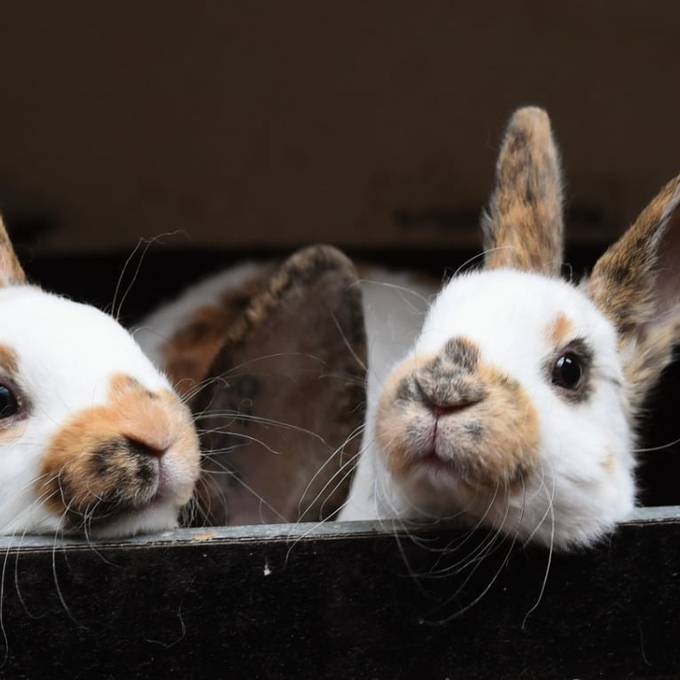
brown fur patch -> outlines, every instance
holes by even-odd
[[[486,268],[507,267],[553,275],[560,274],[563,246],[562,188],[558,151],[552,137],[549,118],[543,110],[533,107],[521,108],[512,116],[504,137],[496,168],[496,183],[487,213],[482,222],[484,237],[485,263]]]
[[[25,283],[25,275],[17,257],[15,253],[4,223],[0,217],[0,286],[4,286]]]
[[[671,230],[673,214],[680,202],[680,175],[667,184],[643,211],[633,224],[617,242],[609,248],[596,264],[587,284],[587,290],[594,301],[623,334],[634,331],[637,326],[648,321],[677,299],[677,291],[670,289],[670,300],[660,299],[655,294],[655,283],[664,281],[663,270],[672,273],[677,267],[678,247],[672,248],[672,258],[665,257],[670,243],[680,240],[677,236],[673,239],[665,238]]]
[[[563,347],[573,333],[573,325],[571,321],[565,313],[561,312],[556,317],[549,325],[547,329],[547,337],[550,343],[555,347]]]
[[[111,510],[112,505],[134,504],[136,498],[145,488],[144,472],[145,458],[133,455],[135,447],[147,447],[154,451],[164,451],[172,447],[186,456],[197,455],[198,445],[189,414],[173,394],[168,391],[153,395],[132,378],[118,373],[112,378],[108,404],[81,410],[55,434],[43,457],[38,485],[38,495],[44,495],[46,505],[56,513],[71,513],[82,521],[83,514],[99,507],[104,511]]]
[[[0,369],[10,377],[16,376],[18,369],[18,357],[15,351],[9,346],[0,344]]]
[[[224,336],[229,324],[229,314],[222,308],[210,306],[204,306],[195,311],[190,321],[177,332],[164,346],[165,370],[171,381],[180,393],[188,394],[207,373],[224,340]]]
[[[218,305],[205,305],[196,309],[191,316],[163,346],[164,368],[172,383],[179,392],[184,395],[191,393],[197,384],[207,376],[209,369],[234,327],[240,320],[254,296],[264,288],[269,268],[263,268],[262,272],[243,283],[236,289],[230,288],[221,295]]]
[[[481,403],[478,418],[485,426],[484,451],[480,461],[480,477],[483,484],[492,489],[499,480],[509,488],[515,490],[532,471],[538,461],[539,429],[538,414],[531,400],[522,387],[517,382],[491,366],[481,365],[479,373],[480,378],[487,388],[489,396]]]

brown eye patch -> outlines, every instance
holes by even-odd
[[[554,389],[564,398],[575,403],[585,402],[589,398],[591,390],[591,371],[593,359],[593,353],[586,341],[582,338],[576,338],[552,355],[546,362],[546,371],[549,380]]]
[[[570,319],[563,312],[559,312],[547,329],[547,336],[552,345],[556,347],[560,347],[566,343],[570,335],[573,335],[573,325]]]
[[[10,377],[16,376],[18,369],[18,358],[16,352],[8,346],[0,344],[0,371],[6,374]]]

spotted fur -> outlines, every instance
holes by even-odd
[[[673,347],[680,337],[680,275],[678,271],[680,260],[680,176],[671,181],[664,187],[621,238],[600,259],[585,284],[588,294],[618,329],[624,363],[627,396],[632,409],[636,412],[672,357]]]
[[[526,271],[533,271],[547,275],[559,275],[562,261],[563,241],[562,190],[559,155],[552,137],[549,119],[545,112],[535,107],[520,109],[512,118],[505,134],[496,168],[496,183],[487,211],[482,220],[485,254],[485,267],[490,268],[512,267]]]
[[[168,480],[162,476],[172,475],[172,494],[179,506],[189,502],[197,476],[196,455],[198,441],[189,412],[168,389],[151,392],[130,376],[118,374],[112,377],[111,388],[105,404],[80,411],[57,431],[48,444],[41,461],[41,472],[37,486],[38,495],[45,498],[46,505],[57,514],[62,515],[68,527],[91,529],[109,523],[134,508],[148,506],[152,501],[161,502],[167,492]],[[163,457],[164,473],[159,471]]]
[[[87,305],[79,304],[27,284],[4,227],[0,227],[0,382],[14,394],[18,407],[15,413],[3,413],[0,422],[0,533],[75,532],[90,536],[123,535],[171,528],[177,524],[179,512],[191,495],[198,473],[198,441],[189,412],[173,391],[166,378],[155,369],[132,338],[113,318]]]
[[[537,464],[538,422],[534,406],[518,382],[479,361],[479,352],[469,340],[446,343],[441,354],[431,358],[415,357],[404,364],[384,389],[378,410],[376,433],[378,442],[392,471],[403,478],[420,465],[420,450],[434,445],[435,428],[446,430],[446,445],[450,448],[443,457],[445,465],[437,460],[433,472],[438,475],[446,466],[465,485],[474,492],[480,487],[493,492],[499,483],[504,488],[516,488]],[[433,419],[429,413],[434,409],[455,409],[456,417]],[[405,383],[418,385],[419,389],[404,396],[402,387]],[[452,357],[461,359],[458,363]]]
[[[635,413],[671,357],[672,348],[680,339],[680,177],[668,183],[623,236],[598,261],[591,276],[580,287],[557,278],[563,261],[562,188],[558,155],[546,113],[530,107],[516,112],[510,121],[499,155],[495,186],[483,224],[485,255],[484,269],[454,276],[436,296],[414,341],[402,344],[402,352],[389,369],[369,380],[369,398],[362,458],[342,519],[458,517],[471,524],[482,523],[521,538],[563,548],[594,543],[629,514],[635,503]],[[554,365],[566,351],[581,366],[580,379],[569,386],[555,379]]]

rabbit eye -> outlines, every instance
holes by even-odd
[[[566,352],[556,360],[552,370],[552,383],[565,389],[574,390],[578,388],[583,374],[583,369],[579,358],[574,352]]]
[[[17,399],[13,392],[7,386],[0,384],[0,419],[4,419],[15,415],[19,409],[19,404]]]

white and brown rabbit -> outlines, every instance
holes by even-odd
[[[47,292],[27,283],[4,226],[0,223],[0,534],[77,533],[98,537],[168,529],[176,525],[181,507],[189,501],[199,472],[198,441],[189,410],[127,332],[113,318],[96,309]]]
[[[464,523],[486,525],[523,539],[563,548],[592,543],[630,514],[635,502],[634,456],[636,416],[644,399],[669,361],[680,331],[680,176],[666,185],[620,239],[600,258],[589,277],[577,286],[560,278],[563,249],[562,185],[558,155],[546,113],[538,108],[519,109],[510,121],[498,159],[495,186],[483,224],[485,256],[483,269],[456,276],[436,295],[414,344],[402,347],[402,356],[387,375],[370,369],[367,424],[358,471],[342,519],[459,517]]]

